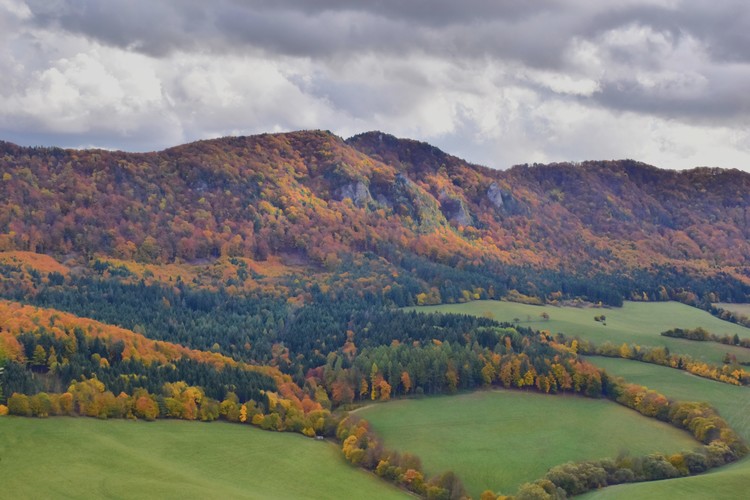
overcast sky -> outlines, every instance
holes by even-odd
[[[617,2],[573,0],[178,0],[0,0],[0,138],[25,145],[47,145],[151,151],[203,138],[305,129],[328,129],[344,137],[373,129],[432,143],[450,153],[497,169],[518,163],[633,158],[665,168],[712,166],[750,170],[750,4],[745,0],[621,0]]]

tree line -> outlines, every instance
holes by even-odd
[[[717,381],[734,385],[750,385],[750,373],[741,366],[733,356],[726,354],[725,363],[719,366],[695,359],[688,355],[671,353],[668,347],[650,347],[624,343],[619,346],[607,341],[598,346],[590,341],[577,339],[565,340],[564,334],[558,334],[556,337],[567,345],[575,344],[581,354],[596,355],[641,361],[686,371],[695,375]]]
[[[676,328],[661,332],[661,335],[674,338],[679,338],[696,341],[709,341],[727,345],[738,346],[746,348],[750,348],[750,338],[740,338],[738,334],[731,335],[718,335],[708,331],[701,327],[693,329],[688,329]]]
[[[619,484],[667,479],[691,476],[737,461],[747,455],[748,447],[743,441],[718,414],[714,409],[705,403],[673,401],[658,393],[643,387],[618,380],[614,385],[609,398],[648,417],[657,419],[689,432],[705,446],[697,450],[678,452],[667,456],[659,453],[642,456],[621,455],[613,459],[595,460],[564,464],[553,467],[539,480],[521,485],[515,498],[562,499],[596,489]]]

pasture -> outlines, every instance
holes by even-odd
[[[742,361],[750,361],[750,350],[711,342],[699,342],[663,337],[660,332],[673,328],[693,328],[700,327],[719,335],[737,335],[742,338],[750,338],[750,329],[717,318],[704,311],[674,302],[645,303],[641,302],[626,302],[622,308],[612,308],[536,306],[502,301],[478,301],[461,304],[413,308],[418,311],[450,312],[492,317],[501,321],[518,321],[519,325],[577,336],[599,344],[608,340],[614,344],[635,343],[644,346],[666,346],[674,353],[684,354],[719,365],[728,351]],[[745,440],[750,441],[750,388],[732,386],[694,376],[684,372],[664,367],[632,361],[591,356],[590,361],[608,370],[611,374],[623,376],[627,381],[644,385],[675,399],[705,401],[713,405],[727,421]],[[738,463],[696,477],[613,487],[587,494],[591,498],[680,498],[733,499],[743,497],[750,488],[750,457]],[[747,312],[743,304],[722,305],[739,313]],[[593,316],[606,315],[606,324],[594,321]],[[550,317],[546,322],[541,315],[546,312]]]
[[[628,360],[595,356],[585,358],[597,366],[605,369],[609,374],[619,376],[630,382],[646,386],[675,400],[707,402],[717,409],[723,418],[746,440],[750,442],[750,387],[741,387],[723,383],[695,376],[683,371],[665,367]]]
[[[750,317],[750,304],[744,303],[717,303],[713,305],[715,306],[724,309],[733,313],[745,316]]]
[[[741,338],[750,338],[750,329],[717,318],[704,311],[676,302],[627,302],[620,308],[609,308],[558,306],[537,306],[504,301],[483,300],[458,304],[416,307],[411,309],[421,312],[436,312],[466,314],[491,317],[499,321],[516,322],[521,326],[579,337],[599,345],[609,341],[617,345],[624,343],[655,347],[666,346],[674,353],[684,354],[714,364],[720,364],[727,352],[735,355],[739,361],[750,361],[750,349],[709,342],[698,342],[661,336],[660,332],[674,328],[691,328],[702,327],[711,332],[720,335],[737,335]],[[606,325],[593,319],[598,315],[606,315]],[[542,318],[543,313],[550,315],[548,321]]]
[[[216,422],[210,424],[172,420],[151,422],[116,420],[104,421],[85,418],[62,418],[38,419],[2,417],[0,421],[0,484],[4,498],[157,498],[164,499],[203,498],[293,499],[308,498],[409,498],[406,494],[372,475],[346,464],[335,445],[293,434],[268,432],[246,426]]]
[[[595,500],[607,500],[611,499],[624,500],[628,499],[653,500],[685,499],[696,500],[734,500],[746,498],[750,489],[750,462],[746,459],[738,463],[732,464],[702,475],[676,479],[614,486],[605,488],[576,497],[582,499]]]
[[[672,452],[694,448],[699,445],[689,434],[608,401],[571,396],[558,396],[516,391],[494,390],[459,395],[395,401],[365,407],[358,412],[372,424],[373,430],[383,438],[385,446],[403,452],[411,452],[421,457],[426,471],[432,474],[452,469],[462,479],[469,492],[476,498],[486,489],[513,495],[520,484],[540,478],[549,467],[569,461],[613,457],[626,450],[637,456],[657,451]]]
[[[611,374],[621,376],[629,381],[647,386],[673,399],[704,401],[710,403],[745,440],[750,442],[750,388],[733,386],[697,377],[674,369],[627,360],[598,357],[588,357],[589,361],[605,369]],[[616,486],[589,493],[585,498],[598,499],[628,499],[632,498],[653,499],[683,498],[698,499],[735,499],[745,497],[750,489],[750,458],[745,458],[741,462],[717,469],[707,474],[686,478],[655,482]]]

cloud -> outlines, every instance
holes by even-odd
[[[492,2],[473,0],[465,2],[422,0],[373,2],[230,0],[172,2],[165,0],[111,0],[107,2],[92,0],[27,0],[35,26],[53,29],[61,29],[101,43],[158,57],[165,57],[174,52],[210,51],[222,53],[255,50],[275,55],[327,58],[369,52],[392,54],[415,52],[459,58],[468,57],[502,56],[526,60],[538,58],[538,64],[554,64],[561,49],[560,40],[568,36],[575,17],[575,12],[567,12],[554,2],[542,0],[530,4],[511,0]]]
[[[710,163],[750,168],[747,134],[736,132],[750,127],[750,52],[750,9],[743,0],[728,0],[719,7],[705,0],[625,0],[616,4],[582,0],[498,1],[398,0],[368,1],[318,0],[129,0],[0,0],[0,137],[25,144],[94,145],[135,150],[159,149],[181,142],[224,135],[307,128],[328,128],[344,136],[373,129],[429,141],[470,160],[500,168],[524,162],[628,156],[681,168]]]

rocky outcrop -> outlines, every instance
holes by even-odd
[[[497,211],[509,214],[517,214],[525,212],[522,205],[515,199],[510,191],[502,188],[496,183],[496,182],[492,182],[487,191],[487,198]]]
[[[453,196],[444,190],[442,190],[439,195],[438,199],[440,203],[441,210],[446,219],[450,222],[458,226],[473,226],[473,219],[463,200],[457,196]]]
[[[372,199],[371,194],[366,184],[360,180],[356,182],[353,182],[340,187],[336,192],[336,196],[339,201],[342,201],[347,198],[351,199],[355,206],[360,207],[365,207]]]

